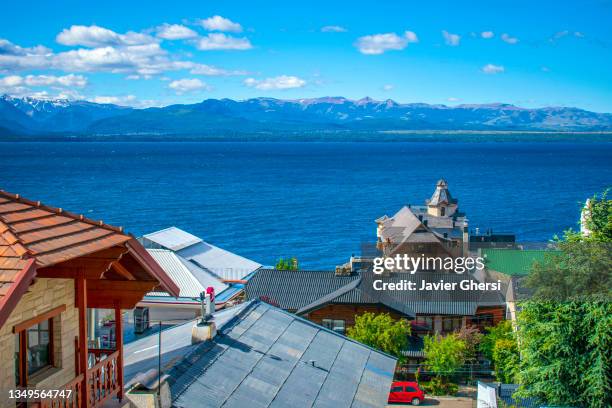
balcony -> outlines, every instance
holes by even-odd
[[[100,407],[109,400],[115,397],[121,398],[122,394],[123,382],[121,372],[121,354],[119,350],[97,349],[89,349],[89,358],[91,365],[87,370],[87,387],[88,391],[87,400],[87,407]],[[43,400],[41,404],[41,408],[73,408],[82,407],[84,375],[80,374],[60,389],[71,391],[69,398],[63,399]]]

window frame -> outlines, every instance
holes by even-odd
[[[17,332],[16,334],[19,338],[18,366],[19,386],[27,386],[27,379],[34,376],[46,368],[55,366],[54,337],[54,329],[53,318],[49,318]],[[29,372],[28,359],[28,330],[35,327],[36,327],[38,331],[38,326],[44,322],[48,322],[48,333],[49,341],[47,345],[49,353],[48,363],[40,367],[35,371],[31,373]]]
[[[15,373],[16,386],[24,387],[28,385],[28,378],[36,375],[48,367],[55,367],[56,360],[55,357],[55,334],[54,319],[67,309],[65,304],[64,304],[35,317],[22,322],[13,327],[13,333],[17,336],[19,347],[14,351],[17,355]],[[48,333],[49,341],[48,345],[49,351],[49,363],[41,367],[32,374],[28,373],[27,355],[28,351],[28,330],[44,322],[48,322]]]

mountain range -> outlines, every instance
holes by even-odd
[[[0,97],[0,139],[5,135],[43,136],[47,135],[96,136],[167,135],[204,135],[360,131],[361,132],[434,130],[445,131],[512,131],[589,132],[612,131],[612,114],[592,112],[570,107],[523,108],[508,104],[491,104],[450,106],[419,103],[400,104],[392,100],[378,101],[368,98],[352,100],[341,97],[326,97],[309,99],[287,100],[268,98],[256,98],[239,101],[228,99],[209,99],[193,104],[181,104],[141,109],[110,104],[100,104],[86,101],[46,100],[29,97],[18,98],[5,95]]]

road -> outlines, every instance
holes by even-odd
[[[474,405],[474,401],[471,399],[466,397],[452,398],[443,398],[427,397],[419,406],[435,406],[441,408],[471,408],[476,405]],[[389,404],[386,408],[402,408],[413,407],[413,405],[397,404]]]

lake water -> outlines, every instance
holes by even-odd
[[[385,214],[390,215],[407,203],[420,204],[431,195],[438,178],[446,178],[451,192],[459,201],[460,210],[466,212],[472,227],[514,232],[521,241],[544,241],[570,227],[576,227],[582,201],[612,185],[612,143],[532,143],[528,142],[470,143],[455,142],[351,143],[163,142],[106,143],[70,142],[33,143],[0,143],[0,188],[122,227],[137,235],[176,225],[219,246],[266,264],[272,264],[279,256],[296,256],[305,268],[332,268],[360,250],[361,243],[375,240],[375,219]]]

